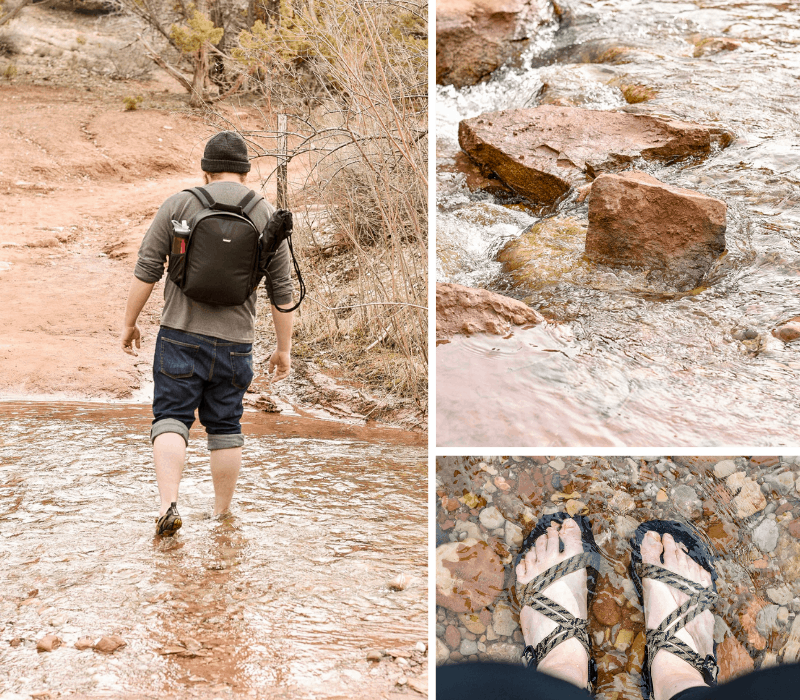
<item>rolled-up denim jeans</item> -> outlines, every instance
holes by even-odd
[[[242,398],[253,377],[252,344],[237,343],[203,335],[173,329],[162,326],[157,337],[153,371],[154,380],[153,421],[151,429],[151,441],[165,432],[179,433],[188,444],[189,431],[195,419],[195,410],[207,433],[209,450],[243,446],[244,441],[241,432]]]

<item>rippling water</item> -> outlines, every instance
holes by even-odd
[[[568,19],[543,29],[518,68],[501,68],[487,83],[457,90],[450,86],[437,88],[437,280],[488,288],[520,298],[562,326],[548,343],[567,349],[560,337],[571,336],[567,353],[546,356],[525,337],[460,339],[437,348],[437,442],[442,445],[494,445],[725,444],[732,435],[736,444],[796,444],[800,433],[795,387],[800,367],[797,343],[785,345],[769,334],[773,327],[800,313],[800,29],[795,5],[766,2],[570,2]],[[495,255],[504,244],[541,219],[538,212],[517,203],[511,206],[486,193],[470,193],[454,167],[458,121],[491,110],[537,106],[544,85],[579,107],[658,115],[722,127],[736,135],[732,145],[705,160],[671,165],[637,164],[663,181],[723,199],[728,205],[727,254],[717,263],[702,288],[678,295],[637,273],[594,266],[583,258],[583,234],[564,240],[542,240],[537,254],[542,270],[522,282],[504,275]],[[658,95],[649,101],[629,106],[611,80],[652,87]],[[488,443],[462,428],[464,411],[479,412],[493,423]],[[554,214],[586,221],[587,207],[571,196]],[[717,36],[740,43],[735,51],[703,51],[703,40]],[[623,63],[589,63],[615,45],[629,48]],[[742,343],[731,334],[748,328],[756,338]],[[550,414],[550,425],[539,426],[530,416]],[[577,408],[584,414],[579,427],[568,424]],[[468,367],[470,383],[462,382]]]
[[[213,495],[204,436],[194,433],[181,486],[180,510],[185,524],[174,539],[153,540],[157,500],[148,434],[149,412],[145,408],[38,404],[0,404],[0,566],[4,573],[0,601],[4,624],[0,638],[0,693],[83,693],[99,697],[132,694],[214,697],[337,697],[357,682],[366,696],[393,687],[393,671],[366,662],[366,649],[410,650],[427,636],[425,451],[417,436],[389,430],[374,431],[318,421],[245,414],[247,442],[232,520],[210,518]],[[128,645],[112,655],[74,649],[77,638],[120,634]],[[36,642],[47,633],[57,633],[64,645],[50,653],[36,653]],[[393,591],[388,583],[403,573],[409,586]]]
[[[491,659],[518,662],[524,645],[519,623],[519,603],[515,597],[514,563],[523,539],[543,514],[564,511],[587,514],[603,559],[589,613],[588,628],[599,673],[597,689],[598,700],[641,700],[641,672],[645,639],[643,611],[629,573],[631,536],[641,522],[659,518],[692,524],[715,557],[719,598],[714,607],[714,634],[723,682],[741,673],[797,660],[800,653],[800,457],[476,457],[437,457],[437,542],[449,550],[459,540],[471,547],[481,539],[504,568],[504,582],[486,608],[459,612],[437,604],[437,664]],[[481,571],[460,572],[465,581],[481,581]]]

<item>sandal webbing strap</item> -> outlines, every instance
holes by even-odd
[[[646,629],[646,639],[648,650],[648,671],[657,652],[662,649],[675,655],[688,663],[698,670],[709,685],[715,685],[719,667],[711,654],[703,657],[674,635],[702,613],[712,608],[718,596],[714,591],[669,570],[652,564],[639,563],[637,569],[641,579],[647,578],[667,584],[679,590],[690,598],[686,601],[664,619],[656,629]]]
[[[589,566],[596,566],[596,553],[586,552],[574,556],[550,568],[526,584],[517,584],[517,592],[521,607],[529,606],[534,610],[543,614],[557,624],[557,628],[535,646],[527,645],[523,652],[523,661],[526,665],[535,667],[555,647],[571,638],[576,638],[591,656],[590,638],[586,629],[588,619],[577,618],[562,606],[544,595],[543,591],[562,577]]]

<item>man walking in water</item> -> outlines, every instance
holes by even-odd
[[[183,525],[177,507],[179,485],[195,410],[206,431],[215,497],[213,515],[221,515],[229,509],[241,466],[243,439],[240,422],[243,411],[242,398],[253,377],[252,356],[257,292],[253,290],[242,304],[225,306],[193,300],[168,277],[165,285],[161,325],[156,342],[153,372],[154,379],[153,420],[150,434],[161,505],[155,535],[171,536]],[[262,232],[274,209],[244,185],[250,165],[246,143],[237,133],[226,131],[213,136],[206,145],[201,165],[206,183],[199,194],[185,190],[168,198],[158,211],[141,244],[126,307],[121,338],[122,350],[135,356],[142,340],[137,320],[157,281],[162,277],[168,254],[181,252],[181,241],[174,238],[178,227],[208,209],[210,199],[223,209],[241,207],[256,229]],[[273,382],[289,375],[293,313],[279,312],[276,307],[290,308],[292,300],[288,245],[283,241],[269,264],[270,293],[277,345],[268,363]],[[224,260],[203,261],[207,265],[222,265]],[[218,281],[223,272],[211,270]]]

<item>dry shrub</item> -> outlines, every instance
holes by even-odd
[[[298,227],[296,236],[310,292],[301,313],[296,346],[312,355],[322,347],[335,354],[343,365],[357,367],[361,376],[400,396],[412,399],[425,408],[427,399],[427,6],[413,2],[371,3],[330,0],[299,11],[281,2],[281,21],[270,28],[258,23],[240,38],[241,48],[233,55],[244,70],[270,77],[259,84],[275,111],[289,112],[291,157],[307,159],[310,171],[302,193],[307,224]],[[269,116],[269,126],[260,136],[275,136],[275,121]]]
[[[11,56],[19,53],[20,47],[20,43],[18,35],[16,33],[9,31],[0,33],[0,55],[5,56]]]

